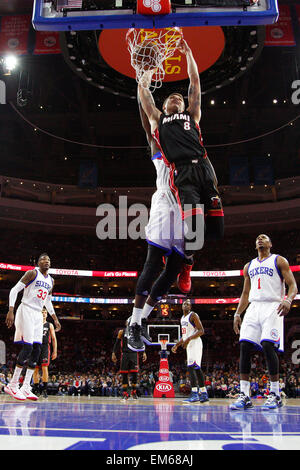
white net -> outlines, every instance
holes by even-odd
[[[154,30],[146,29],[138,29],[132,28],[128,30],[126,37],[127,44],[131,57],[131,64],[136,73],[136,81],[146,88],[148,88],[152,91],[161,87],[165,76],[165,63],[174,53],[179,43],[183,36],[181,28],[174,27]],[[154,71],[150,85],[145,81],[140,80],[146,71]]]

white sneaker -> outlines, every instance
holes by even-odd
[[[26,399],[26,398],[19,387],[17,386],[19,385],[8,384],[8,385],[4,387],[4,391],[11,396],[17,400],[21,401],[25,401]]]
[[[20,389],[21,392],[24,396],[26,398],[33,401],[37,401],[38,400],[38,396],[37,396],[31,391],[31,387],[29,386],[23,385]]]

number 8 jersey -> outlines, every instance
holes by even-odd
[[[35,278],[26,285],[23,292],[22,303],[30,308],[41,312],[42,309],[53,286],[53,279],[49,274],[45,275],[41,272],[39,268],[35,268],[36,273]]]
[[[257,258],[253,259],[249,264],[248,269],[248,274],[251,283],[251,287],[249,295],[249,302],[263,302],[267,301],[274,302],[280,302],[283,300],[285,293],[285,285],[283,277],[277,265],[277,259],[278,255],[273,254],[261,261]]]
[[[173,163],[188,161],[199,158],[207,158],[206,149],[204,148],[201,134],[199,126],[187,111],[180,113],[175,113],[170,115],[162,114],[159,121],[158,127],[153,135],[168,162]]]

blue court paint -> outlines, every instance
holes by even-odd
[[[64,402],[64,396],[61,400],[18,403],[6,396],[4,402],[0,400],[0,450],[35,447],[42,448],[64,449],[119,450],[137,449],[141,450],[156,449],[200,450],[207,449],[231,450],[235,449],[256,450],[279,449],[300,449],[300,406],[285,406],[276,410],[263,411],[259,405],[248,411],[231,411],[227,405],[203,404],[183,405],[180,399],[141,399],[137,402],[131,401],[124,403],[119,400],[108,399],[106,403],[100,398],[98,403],[94,398],[93,403],[82,403],[76,396],[73,403]]]

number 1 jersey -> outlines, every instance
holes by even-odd
[[[261,261],[257,258],[253,259],[249,264],[248,269],[248,274],[250,278],[251,286],[249,296],[249,302],[254,302],[259,301],[263,302],[267,301],[274,302],[280,302],[283,300],[285,293],[285,285],[283,277],[277,265],[277,259],[278,255],[273,254]]]

